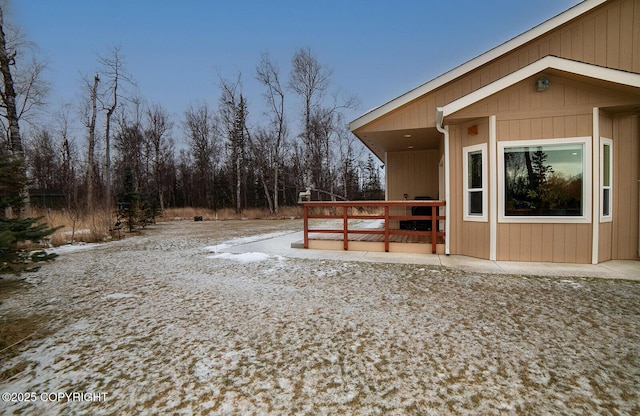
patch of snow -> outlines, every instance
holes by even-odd
[[[222,253],[210,256],[207,258],[214,259],[225,259],[243,263],[254,262],[262,262],[267,260],[272,257],[268,254],[257,252],[249,252],[240,254],[230,253]]]
[[[363,219],[355,220],[350,221],[350,228],[359,229],[384,229],[384,220],[380,219],[369,220]]]
[[[92,233],[90,229],[78,229],[74,231],[66,231],[62,233],[65,235],[69,235],[67,236],[76,235],[84,235]]]
[[[220,244],[212,246],[207,246],[203,248],[204,251],[213,252],[218,253],[216,252],[221,251],[227,248],[231,247],[231,245],[226,243],[221,243],[223,244]]]
[[[285,232],[273,232],[261,234],[254,235],[252,236],[240,237],[229,240],[224,242],[230,246],[235,246],[247,244],[267,239],[274,238],[292,233],[289,231]]]
[[[80,251],[88,250],[96,248],[99,244],[91,243],[79,243],[75,244],[68,244],[48,249],[46,249],[46,253],[54,253],[59,255],[64,254],[72,253]]]

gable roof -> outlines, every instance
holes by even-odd
[[[473,104],[521,81],[548,69],[554,69],[575,74],[632,87],[640,88],[640,74],[595,65],[559,57],[548,55],[504,77],[447,104],[438,108],[439,117],[445,117]]]
[[[549,32],[606,2],[608,0],[586,0],[537,26],[467,62],[420,86],[364,114],[350,123],[349,128],[353,131],[402,106],[488,63],[510,52],[532,40]]]

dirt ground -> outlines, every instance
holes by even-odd
[[[584,278],[490,275],[436,266],[301,259],[257,253],[225,254],[224,248],[302,229],[300,220],[276,221],[166,222],[120,241],[59,249],[59,259],[0,292],[0,324],[8,328],[15,322],[30,322],[35,335],[0,353],[0,413],[21,415],[234,414],[365,415],[533,414],[538,415],[577,414],[640,415],[640,282]]]

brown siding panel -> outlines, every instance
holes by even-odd
[[[610,6],[607,15],[608,20],[607,25],[607,34],[606,38],[607,42],[607,64],[606,66],[614,68],[620,68],[620,5],[615,3]]]
[[[639,200],[638,193],[640,174],[639,170],[640,158],[640,118],[636,116],[614,118],[613,123],[614,157],[614,207],[612,241],[612,259],[636,259],[638,248],[638,211]]]
[[[619,48],[621,53],[620,58],[620,69],[627,71],[631,71],[633,67],[633,29],[634,7],[633,2],[626,1],[621,3],[620,28],[620,44]],[[626,36],[623,34],[629,34],[632,36]]]
[[[438,150],[426,150],[422,151],[413,151],[391,152],[387,155],[388,194],[390,200],[400,200],[404,199],[403,194],[408,193],[410,199],[420,196],[430,196],[436,200],[438,196],[438,174],[439,154]]]

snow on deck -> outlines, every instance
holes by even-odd
[[[637,414],[640,410],[640,283],[564,277],[557,278],[481,274],[433,266],[287,258],[258,252],[231,255],[225,248],[282,235],[302,227],[299,221],[229,221],[216,224],[183,222],[160,224],[139,236],[77,252],[60,252],[60,257],[34,275],[34,285],[0,303],[1,317],[33,313],[49,313],[51,334],[22,343],[19,354],[0,362],[1,372],[23,365],[24,369],[0,384],[0,392],[106,392],[105,402],[5,402],[0,405],[7,414],[363,414]]]

